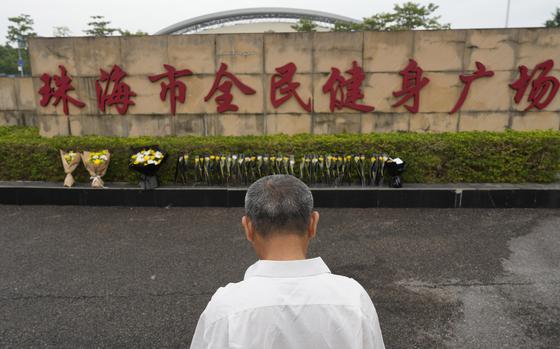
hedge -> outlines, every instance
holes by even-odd
[[[294,154],[296,158],[302,154],[351,154],[384,152],[393,157],[399,157],[406,161],[409,165],[404,177],[404,182],[426,183],[475,182],[502,182],[506,183],[535,182],[547,183],[557,181],[560,168],[560,131],[517,132],[513,131],[499,133],[483,132],[442,133],[438,134],[408,133],[316,135],[302,135],[288,136],[284,135],[229,137],[225,136],[202,137],[198,136],[121,138],[94,136],[45,138],[40,136],[36,128],[5,126],[0,128],[0,180],[62,181],[64,176],[58,150],[94,150],[109,149],[113,155],[105,180],[111,182],[135,182],[138,176],[127,168],[131,147],[136,147],[156,144],[169,153],[170,157],[160,170],[161,183],[169,183],[173,181],[177,156],[183,151],[193,155],[229,153],[262,154]],[[85,169],[81,165],[76,172],[78,181],[89,181]]]

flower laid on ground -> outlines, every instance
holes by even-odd
[[[178,183],[179,179],[183,184],[186,184],[187,180],[187,173],[189,169],[189,155],[185,153],[181,153],[178,157],[176,166],[175,177],[175,183]],[[132,155],[131,158],[132,160]]]
[[[95,165],[97,166],[103,164],[108,161],[108,150],[102,150],[104,151],[96,152],[91,152],[89,156],[90,161]]]
[[[282,154],[211,154],[187,155],[182,152],[178,159],[175,180],[176,184],[180,179],[184,184],[187,171],[193,175],[192,184],[221,185],[246,185],[264,176],[279,174],[288,174],[296,176],[310,185],[321,184],[338,186],[343,185],[361,184],[362,186],[373,185],[377,186],[383,184],[383,177],[386,170],[385,164],[389,161],[390,157],[386,154],[373,154],[369,157],[364,154],[301,154],[297,157],[292,154],[288,155]],[[192,168],[186,165],[190,161]]]
[[[72,187],[75,182],[74,178],[73,178],[72,174],[78,166],[80,162],[81,158],[80,153],[75,152],[71,151],[66,152],[62,150],[60,150],[61,159],[66,176],[64,182],[64,186],[68,187]]]
[[[105,174],[108,168],[110,160],[110,154],[108,150],[103,150],[95,152],[84,151],[82,156],[82,160],[89,174],[92,181],[92,187],[99,188],[104,188],[104,183],[102,179],[101,179]]]
[[[67,164],[71,164],[72,163],[78,158],[79,155],[80,154],[73,151],[69,151],[68,153],[63,154],[63,158],[65,159]]]
[[[153,165],[160,165],[164,158],[164,154],[161,151],[152,149],[144,149],[130,156],[130,165],[140,165],[144,166]],[[187,158],[188,160],[188,155]]]
[[[374,154],[371,158],[370,165],[370,181],[376,186],[383,185],[385,166],[386,163],[389,158],[387,154]]]
[[[156,175],[157,172],[166,158],[167,154],[155,145],[153,146],[147,146],[133,149],[129,159],[129,168],[141,174],[141,179],[140,184],[145,189],[152,189],[158,187],[159,185]],[[182,159],[181,163],[186,170],[189,157],[185,154],[181,154]]]
[[[402,187],[402,180],[401,176],[406,168],[406,163],[402,159],[398,158],[389,158],[386,162],[386,167],[389,174],[391,178],[389,185],[394,188],[398,188]]]

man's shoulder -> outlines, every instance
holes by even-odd
[[[334,285],[348,289],[355,290],[363,290],[363,288],[359,282],[352,278],[343,275],[335,274],[329,273],[331,274],[325,274],[326,279]]]
[[[352,306],[360,306],[361,299],[366,293],[363,287],[354,279],[340,275],[327,273],[314,277],[283,279],[251,278],[221,287],[214,293],[205,311],[207,318],[215,320],[248,309],[281,304],[286,298],[280,294],[291,286],[296,288],[300,295],[292,294],[289,300],[306,304],[316,304],[328,303]]]
[[[251,278],[234,283],[230,283],[225,286],[218,289],[212,297],[212,302],[218,304],[231,302],[240,298],[247,298],[247,295],[269,291],[285,283],[297,284],[301,288],[326,289],[330,290],[337,289],[353,293],[358,292],[366,292],[359,282],[352,278],[336,274],[326,273],[314,277],[294,278],[278,278],[274,279],[260,278]]]
[[[215,321],[239,310],[242,305],[241,302],[249,296],[247,292],[250,287],[246,280],[234,283],[230,283],[225,286],[218,288],[211,298],[211,299],[206,308],[203,315],[211,322]]]
[[[336,274],[325,274],[324,280],[326,292],[336,292],[336,295],[332,296],[339,298],[343,302],[355,304],[360,301],[360,298],[368,294],[364,288],[359,282],[354,279],[350,277],[345,276]]]

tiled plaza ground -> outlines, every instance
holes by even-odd
[[[239,224],[242,208],[129,208],[26,206],[0,206],[0,348],[45,347],[67,348],[90,347],[187,347],[200,313],[217,287],[242,278],[245,268],[256,259],[243,237]],[[311,247],[311,256],[321,255],[334,272],[355,278],[368,290],[377,308],[387,348],[554,348],[560,341],[560,210],[321,209],[320,234]]]

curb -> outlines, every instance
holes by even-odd
[[[312,187],[316,207],[349,208],[560,208],[560,184],[466,184],[432,185],[410,184],[403,188],[397,189],[382,187],[344,187],[328,188]],[[183,207],[243,207],[247,187],[201,187],[163,186],[154,190],[145,191],[135,186],[110,182],[105,189],[96,189],[86,186],[78,186],[71,188],[63,188],[60,183],[28,182],[0,182],[0,204],[21,205],[66,205],[89,206],[141,206],[164,207],[174,206]]]

